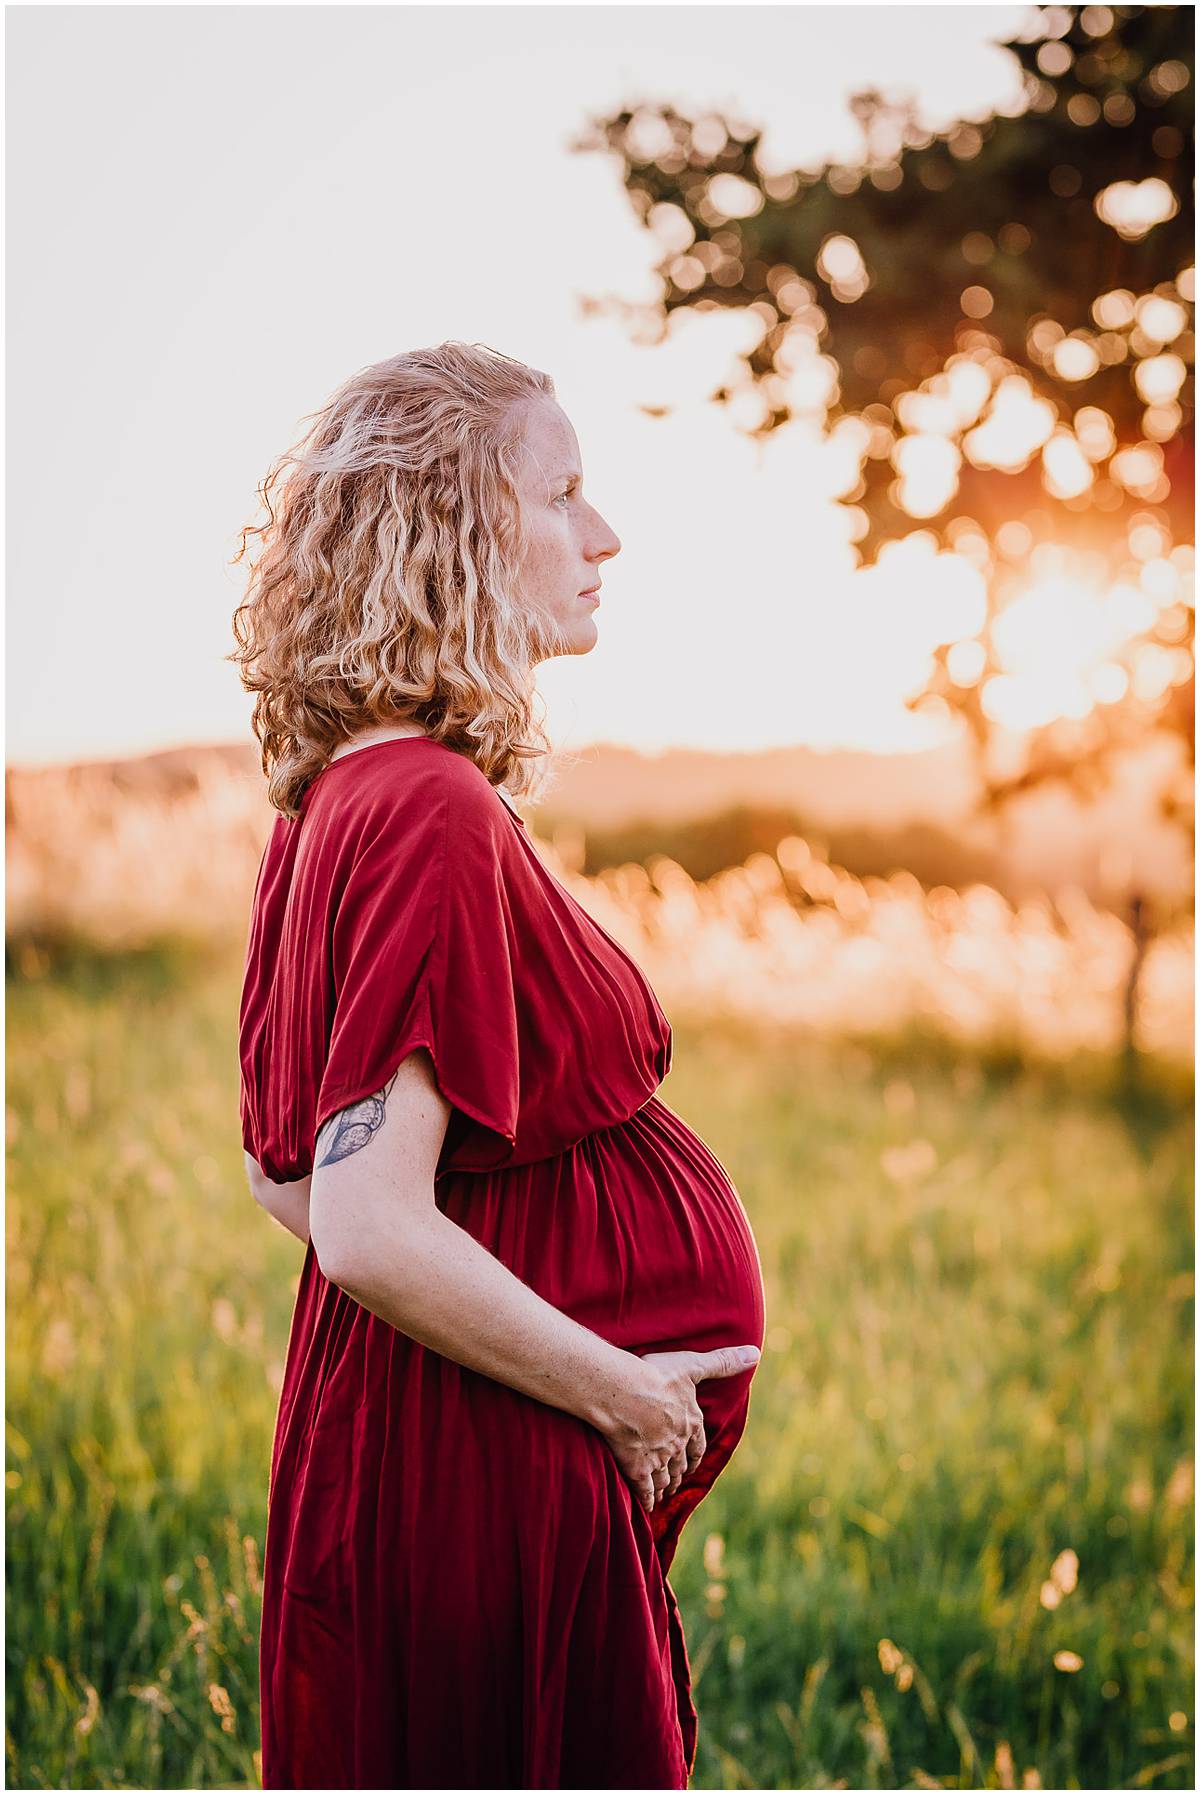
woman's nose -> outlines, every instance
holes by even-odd
[[[618,536],[600,519],[601,528],[597,545],[594,551],[594,558],[598,561],[610,559],[620,552],[622,545]]]

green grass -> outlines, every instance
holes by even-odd
[[[676,1018],[676,1062],[661,1094],[700,1130],[735,1177],[754,1223],[767,1278],[768,1341],[741,1450],[684,1534],[672,1573],[687,1629],[701,1729],[694,1787],[1192,1787],[1193,1772],[1191,1084],[1153,1068],[1140,1092],[1121,1094],[1105,1061],[1030,1067],[1013,1054],[969,1055],[917,1033],[883,1047],[819,1044]],[[8,1007],[7,1785],[21,1787],[256,1787],[258,1593],[270,1440],[301,1247],[252,1202],[243,1181],[237,1110],[236,1017],[240,963],[177,950],[113,957],[77,949],[14,956]],[[1051,1609],[1040,1594],[1065,1549],[1078,1555],[1078,1583]]]

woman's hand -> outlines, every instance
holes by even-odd
[[[705,1378],[741,1374],[759,1361],[759,1348],[751,1344],[702,1352],[683,1350],[631,1355],[639,1369],[615,1399],[600,1429],[632,1489],[647,1512],[677,1489],[683,1478],[701,1462],[707,1443],[695,1386]]]

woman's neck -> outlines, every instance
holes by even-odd
[[[378,742],[415,736],[422,736],[428,733],[414,725],[395,725],[393,726],[379,726],[361,733],[338,746],[330,757],[330,762]]]

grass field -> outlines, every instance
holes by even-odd
[[[768,1338],[744,1445],[685,1533],[671,1574],[686,1624],[701,1725],[695,1787],[1193,1787],[1192,1109],[1190,1083],[1162,1069],[1120,1102],[1105,1060],[1043,1068],[910,1036],[885,1047],[803,1041],[675,1018],[676,1064],[662,1095],[703,1134],[736,1179],[756,1230],[767,1278]],[[186,949],[108,956],[16,955],[8,995],[7,1786],[13,1787],[256,1787],[258,1736],[256,1648],[267,1465],[300,1246],[252,1203],[242,1176],[235,1054],[240,963]]]

